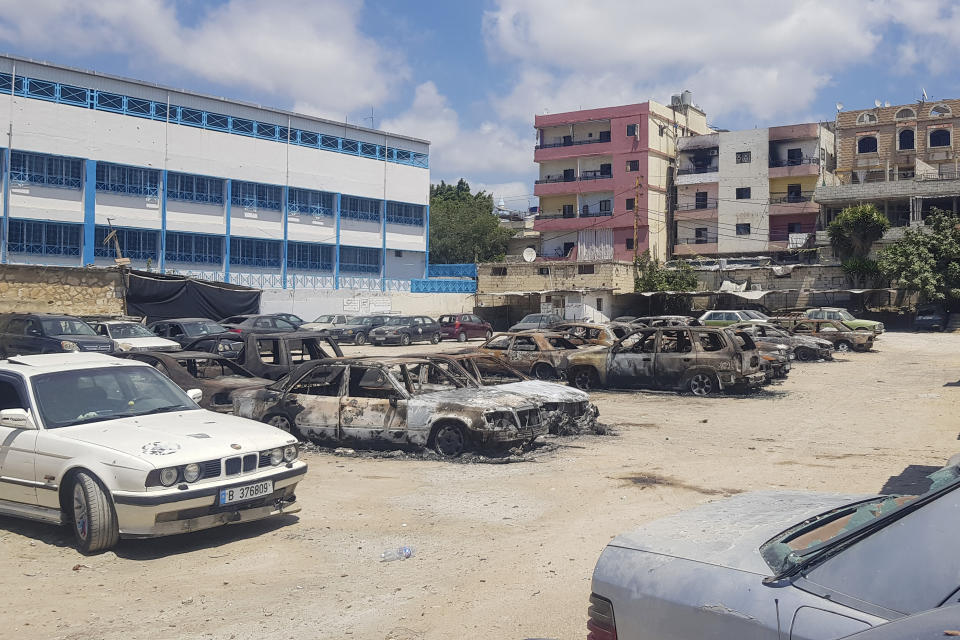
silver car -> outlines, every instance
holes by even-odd
[[[594,571],[588,624],[594,640],[609,638],[823,640],[843,637],[897,618],[960,602],[960,557],[956,545],[960,516],[960,467],[954,463],[930,475],[931,487],[921,495],[862,497],[779,491],[743,494],[671,516],[615,538],[603,551]]]

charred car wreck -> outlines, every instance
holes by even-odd
[[[366,447],[428,447],[445,456],[456,456],[468,449],[483,449],[532,441],[548,431],[536,400],[496,387],[484,387],[462,376],[452,375],[434,360],[414,357],[333,359],[310,361],[293,370],[289,375],[264,390],[234,393],[234,414],[262,421],[318,443],[355,444]]]

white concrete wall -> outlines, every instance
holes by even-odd
[[[767,250],[769,235],[769,138],[768,128],[719,133],[718,237],[718,253],[762,252]],[[750,199],[736,200],[736,188],[748,187],[752,190]],[[736,236],[737,223],[750,223],[750,235]],[[736,153],[745,151],[751,152],[751,163],[736,163]]]
[[[27,218],[60,222],[83,223],[83,205],[82,190],[64,189],[31,184],[20,186],[10,186],[10,206],[12,217]]]
[[[408,250],[400,250],[401,256],[396,255],[397,251],[393,249],[388,249],[386,255],[387,277],[393,279],[418,279],[424,277],[425,267],[425,253]]]
[[[476,297],[471,294],[434,294],[366,292],[341,290],[279,289],[265,289],[261,297],[261,313],[291,312],[309,320],[323,314],[344,312],[344,300],[354,300],[354,304],[359,304],[362,312],[369,312],[371,300],[376,301],[372,304],[389,305],[391,311],[403,314],[422,314],[435,318],[440,315],[448,313],[473,312]]]
[[[558,231],[550,232],[546,231],[541,233],[541,237],[542,255],[549,257],[559,257],[564,255],[562,250],[565,243],[572,243],[576,245],[579,233],[575,230],[568,231]]]

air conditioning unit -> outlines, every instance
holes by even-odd
[[[709,150],[708,153],[709,156],[718,156],[719,154],[719,150],[714,148]]]

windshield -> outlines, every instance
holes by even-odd
[[[198,321],[196,322],[187,322],[183,323],[184,332],[189,336],[194,337],[214,334],[227,333],[227,329],[218,323],[207,321]]]
[[[520,321],[523,323],[540,323],[545,321],[546,317],[542,314],[529,314]]]
[[[412,323],[412,319],[405,317],[392,317],[387,320],[385,324],[389,326],[402,325],[407,325]]]
[[[160,372],[149,366],[114,366],[110,367],[73,370],[38,375],[32,378],[38,411],[46,428],[52,429],[126,417],[173,411],[198,409],[197,405],[178,387]]]
[[[317,317],[314,321],[316,323],[333,323],[335,320],[335,315],[322,315]]]
[[[839,313],[840,318],[845,321],[853,321],[857,319],[846,310],[840,310]]]
[[[352,324],[361,325],[371,325],[374,321],[374,317],[359,317],[352,320]]]
[[[453,324],[457,322],[457,317],[452,315],[443,315],[438,318],[438,324]]]
[[[249,378],[253,376],[250,373],[235,363],[225,358],[219,358],[211,357],[209,358],[196,358],[182,359],[178,360],[178,364],[186,369],[191,376],[198,379],[216,379],[224,377],[232,377]]]
[[[940,469],[926,477],[931,481],[927,491],[914,495],[888,495],[845,506],[791,528],[764,544],[759,551],[771,569],[779,573],[789,571],[801,563],[812,558],[835,543],[867,527],[881,522],[915,501],[943,490],[960,488],[960,466],[954,465]]]
[[[93,336],[97,335],[91,327],[81,320],[66,318],[41,320],[44,335],[70,335]]]
[[[112,337],[117,339],[122,338],[147,338],[156,337],[156,335],[141,325],[134,323],[125,323],[121,324],[112,324],[106,325],[109,333]]]

